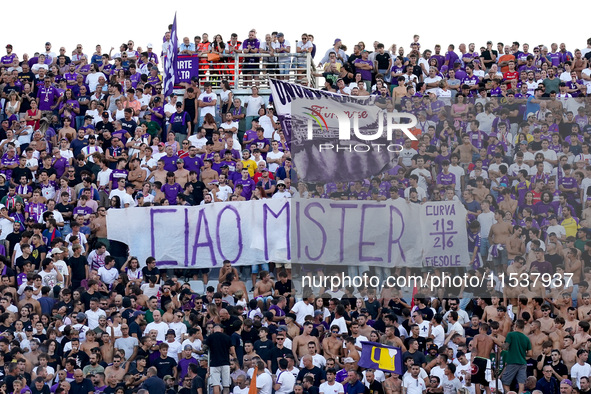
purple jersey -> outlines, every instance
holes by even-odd
[[[113,189],[117,189],[118,185],[118,180],[121,178],[126,179],[127,177],[128,171],[123,169],[113,169],[110,176],[110,180],[112,183],[112,187]]]
[[[255,38],[253,39],[247,39],[243,41],[242,48],[247,50],[250,45],[251,49],[259,49],[261,44],[259,40]],[[258,63],[260,58],[256,57],[249,57],[245,59],[245,62],[250,63]]]
[[[241,185],[243,186],[243,190],[241,194],[244,198],[245,196],[246,200],[250,200],[251,198],[252,193],[255,187],[254,179],[248,178],[245,180],[241,178],[241,179],[234,181],[234,185]]]
[[[478,76],[474,75],[470,76],[467,76],[461,81],[462,85],[465,84],[471,86],[475,86],[479,84],[480,80],[480,79]]]
[[[445,174],[442,172],[437,175],[437,176],[436,180],[438,185],[446,185],[444,186],[455,184],[456,182],[455,175],[452,173]]]
[[[176,163],[178,159],[178,155],[173,155],[169,157],[170,156],[166,155],[160,158],[160,160],[164,161],[164,170],[173,172],[177,170]]]
[[[33,219],[35,222],[39,222],[39,220],[42,216],[43,212],[47,210],[45,204],[41,203],[27,203],[25,209],[25,211],[29,213],[29,217]]]
[[[2,56],[0,60],[2,64],[6,65],[10,65],[13,63],[14,59],[16,56],[16,54],[12,53],[9,55]]]
[[[53,86],[45,87],[44,85],[39,87],[38,94],[37,92],[38,106],[39,110],[44,111],[50,111],[53,109],[51,108],[55,103],[55,102],[60,96],[59,91]]]
[[[560,64],[561,60],[561,56],[558,52],[556,53],[549,53],[548,55],[549,59],[554,67],[558,67]]]
[[[79,215],[83,216],[92,214],[93,212],[92,208],[91,208],[87,206],[78,206],[73,209],[73,216]],[[88,220],[84,220],[84,225],[88,225],[90,223],[90,219],[86,219]]]
[[[224,165],[228,166],[229,171],[231,172],[235,172],[236,168],[236,162],[230,160],[230,161],[223,160],[225,161],[221,161],[220,165]]]
[[[178,194],[182,193],[183,189],[178,183],[171,184],[165,183],[167,184],[163,185],[161,189],[164,194],[170,205],[176,205],[177,201],[177,198]]]
[[[193,159],[189,156],[188,156],[183,159],[184,161],[184,168],[190,171],[194,171],[198,174],[196,175],[199,176],[201,167],[203,167],[203,161],[197,156],[196,155]]]

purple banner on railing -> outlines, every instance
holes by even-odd
[[[190,83],[191,78],[199,76],[199,55],[177,55],[177,74],[175,82],[175,85],[180,85],[180,83]]]

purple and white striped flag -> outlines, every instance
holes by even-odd
[[[177,68],[178,40],[177,35],[176,12],[175,15],[170,36],[170,40],[167,44],[165,41],[164,53],[163,54],[164,58],[163,67],[164,65],[163,86],[163,93],[166,97],[173,93]]]

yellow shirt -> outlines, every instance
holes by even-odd
[[[565,229],[567,238],[571,236],[576,237],[577,231],[580,227],[580,226],[573,216],[572,218],[572,216],[568,219],[564,219],[561,223],[561,224]]]
[[[248,169],[249,173],[250,178],[254,177],[255,172],[257,168],[257,165],[255,161],[251,159],[249,159],[245,161],[244,160],[242,161],[244,168]]]

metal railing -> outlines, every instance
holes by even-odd
[[[312,58],[309,53],[289,53],[287,54],[236,54],[232,55],[224,54],[220,55],[219,60],[212,60],[211,54],[203,54],[199,56],[199,70],[200,86],[205,82],[211,82],[215,88],[220,86],[222,80],[228,80],[232,89],[248,89],[253,86],[257,86],[261,89],[270,89],[269,78],[283,79],[298,83],[307,80],[308,86],[315,87],[317,79],[312,76],[313,68]]]

